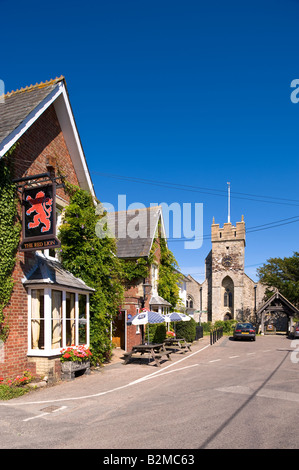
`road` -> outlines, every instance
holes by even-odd
[[[259,336],[256,341],[233,341],[228,337],[224,337],[211,347],[206,339],[198,341],[186,355],[174,354],[172,361],[165,361],[160,369],[153,365],[133,363],[126,365],[120,363],[107,367],[103,371],[31,393],[8,402],[0,401],[0,449],[215,449],[296,449],[298,445],[297,418],[299,410],[299,367],[295,343],[283,336]]]

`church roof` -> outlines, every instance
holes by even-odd
[[[299,314],[299,310],[286,298],[278,291],[276,291],[260,308],[257,312],[257,316],[258,315],[260,314],[268,308],[271,309],[271,305],[273,305],[277,299],[278,300],[289,310],[289,311],[294,313],[295,314]]]

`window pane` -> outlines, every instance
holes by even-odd
[[[66,346],[74,345],[75,343],[75,295],[76,294],[67,292],[66,295]]]
[[[79,294],[79,318],[82,319],[86,319],[86,295],[82,294]]]
[[[82,294],[79,294],[79,340],[79,344],[87,344],[87,323],[86,304],[86,295]]]
[[[87,325],[86,321],[79,321],[79,345],[87,344]]]
[[[62,346],[62,292],[60,291],[52,290],[52,349],[61,348]]]
[[[44,349],[44,291],[37,289],[32,289],[31,294],[31,345],[32,349]]]

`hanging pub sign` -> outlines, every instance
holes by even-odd
[[[56,248],[60,246],[60,242],[56,237],[56,183],[42,186],[37,186],[23,189],[23,206],[22,229],[22,242],[20,248],[23,251],[29,251],[42,250],[52,248]]]

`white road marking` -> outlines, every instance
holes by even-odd
[[[169,374],[191,368],[201,365],[197,363],[192,365],[183,367],[182,368],[174,369],[169,371],[163,372],[163,370],[159,371],[160,373],[159,375],[151,376],[149,376],[142,378],[130,383],[130,385],[136,384],[141,382],[143,381],[150,380],[154,378],[158,378],[161,376]]]
[[[295,402],[299,402],[299,394],[297,393],[283,391],[279,390],[267,389],[262,389],[256,393],[256,396],[260,397],[278,399]],[[255,393],[253,389],[245,386],[233,386],[229,387],[224,387],[216,389],[216,390],[221,392],[238,394],[251,395]]]
[[[0,403],[0,406],[16,406],[29,405],[51,403],[73,401],[102,396],[112,393],[116,391],[121,390],[136,384],[145,380],[160,373],[164,373],[166,369],[174,366],[187,359],[204,350],[211,345],[208,344],[199,350],[194,352],[175,362],[169,365],[142,378],[124,385],[112,389],[97,393],[93,394],[75,397],[71,397],[55,399],[51,399],[42,401],[24,402]]]
[[[57,409],[52,411],[53,412],[45,412],[39,415],[28,418],[23,420],[23,422],[25,422],[35,419],[40,418],[46,415],[48,415],[52,413],[55,413],[62,410],[67,408],[67,406],[61,406],[61,407]]]
[[[210,360],[209,363],[217,362],[221,360],[222,359],[217,359],[213,360]]]
[[[23,420],[25,422],[35,419],[40,418],[51,413],[46,412],[44,413],[43,413],[39,415],[28,418]]]
[[[240,357],[239,355],[234,355],[236,356],[231,356],[229,357],[230,359]]]

